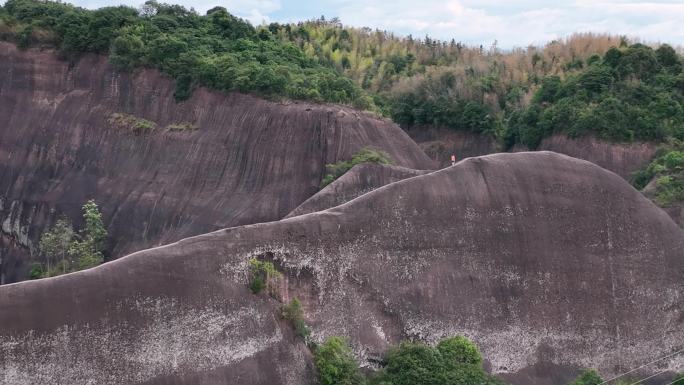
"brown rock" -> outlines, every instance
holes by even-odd
[[[553,151],[589,161],[616,173],[629,181],[633,173],[647,166],[655,155],[657,148],[656,143],[641,142],[627,143],[623,144],[610,142],[591,137],[570,138],[560,133],[544,139],[540,145],[539,150]]]
[[[571,138],[563,134],[556,134],[542,140],[538,150],[543,151],[553,151],[589,161],[616,173],[629,181],[634,172],[647,166],[654,156],[657,149],[657,144],[648,142],[616,143],[589,136]],[[491,154],[499,151],[495,140],[491,136],[443,128],[425,127],[415,127],[408,130],[409,135],[416,141],[429,157],[435,161],[441,167],[450,166],[450,154],[455,154],[459,160],[469,157]],[[530,151],[526,146],[516,144],[509,152]]]
[[[348,158],[364,146],[376,147],[388,153],[398,166],[429,169],[431,162],[412,140],[395,124],[346,107],[303,103],[276,103],[237,93],[225,95],[202,89],[196,90],[190,100],[178,104],[173,97],[173,82],[150,69],[129,74],[115,72],[104,57],[87,56],[72,65],[59,59],[50,51],[19,51],[12,44],[0,42],[0,230],[0,283],[26,279],[30,248],[34,255],[39,234],[58,215],[64,213],[78,222],[81,204],[93,197],[100,205],[110,234],[109,257],[114,258],[139,249],[155,246],[220,228],[280,219],[316,192],[325,170],[325,164]]]
[[[665,213],[618,176],[591,163],[548,152],[491,155],[464,160],[454,167],[392,183],[335,208],[275,222],[236,227],[186,239],[168,246],[142,251],[89,270],[60,277],[0,286],[0,384],[131,384],[135,383],[178,384],[204,383],[303,384],[311,375],[310,357],[290,334],[290,326],[278,321],[278,302],[263,295],[252,295],[247,288],[247,264],[251,257],[273,258],[286,275],[280,294],[284,300],[299,296],[316,341],[331,335],[349,335],[362,362],[403,338],[416,338],[431,342],[456,334],[465,334],[478,343],[494,371],[516,384],[561,384],[580,367],[597,367],[606,377],[680,349],[683,338],[684,242],[682,232]],[[676,369],[677,357],[661,366]]]
[[[456,155],[458,161],[470,157],[485,155],[499,152],[496,141],[493,137],[481,134],[455,130],[446,128],[437,128],[426,126],[407,128],[408,134],[415,140],[427,155],[441,167],[446,167],[451,165],[451,155]]]

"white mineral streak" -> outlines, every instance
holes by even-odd
[[[66,326],[47,334],[30,332],[22,336],[0,338],[0,357],[14,357],[0,362],[0,384],[24,385],[57,384],[83,384],[112,385],[140,383],[158,376],[209,370],[236,362],[269,348],[281,341],[282,335],[272,316],[249,306],[221,311],[219,306],[196,309],[185,308],[165,298],[146,298],[120,305],[136,308],[148,321],[140,330],[130,325],[102,323],[75,328]]]

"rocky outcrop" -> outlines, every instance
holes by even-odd
[[[654,156],[657,149],[657,144],[648,142],[618,143],[603,140],[589,136],[571,138],[563,134],[556,134],[542,140],[538,150],[543,151],[553,151],[589,161],[616,173],[629,181],[634,172],[647,166]],[[441,167],[450,166],[450,157],[453,153],[459,159],[475,156],[485,155],[499,152],[496,141],[493,137],[486,135],[442,128],[424,127],[416,127],[406,130],[409,134],[432,159]],[[512,152],[529,151],[528,147],[517,145],[508,151]]]
[[[347,172],[307,200],[286,216],[286,218],[324,210],[333,207],[337,206],[385,185],[401,180],[431,172],[426,170],[416,170],[403,167],[373,163],[364,163],[355,166]]]
[[[467,159],[453,167],[389,184],[335,208],[275,222],[229,228],[134,254],[83,272],[0,287],[0,384],[192,384],[196,383],[303,384],[311,376],[311,360],[303,345],[291,336],[290,326],[278,320],[279,302],[263,294],[254,296],[248,289],[248,260],[255,257],[273,260],[284,274],[279,294],[284,302],[295,296],[301,299],[315,341],[331,335],[349,336],[362,362],[381,353],[389,344],[409,337],[431,342],[455,334],[467,335],[479,344],[493,371],[515,384],[562,384],[581,367],[596,367],[607,377],[682,348],[684,308],[684,236],[670,218],[620,177],[591,163],[548,152],[499,154]],[[657,369],[680,370],[684,358],[674,355]]]
[[[684,204],[678,203],[679,204],[674,204],[670,206],[663,208],[674,221],[682,227],[684,228]]]
[[[543,139],[539,147],[540,150],[559,152],[574,157],[586,160],[612,171],[629,181],[634,172],[644,168],[648,165],[655,155],[657,148],[655,143],[642,142],[626,143],[614,143],[591,137],[570,138],[565,135],[559,134]]]
[[[87,56],[74,63],[62,62],[50,51],[19,51],[12,44],[0,42],[0,219],[3,239],[0,243],[0,276],[3,283],[26,279],[27,258],[34,250],[40,233],[57,216],[63,214],[78,222],[81,204],[92,197],[100,204],[110,235],[109,258],[221,228],[280,219],[316,192],[325,170],[325,164],[347,159],[364,146],[376,147],[389,154],[397,165],[413,168],[430,168],[431,162],[412,140],[395,124],[345,107],[302,103],[277,103],[238,93],[225,95],[198,88],[189,100],[178,104],[173,98],[173,82],[154,71],[144,70],[131,74],[116,72],[102,56]]]
[[[440,167],[446,167],[451,165],[451,155],[455,155],[459,161],[465,158],[490,154],[499,152],[496,141],[493,137],[481,134],[444,128],[439,128],[424,126],[405,129],[408,133],[419,145],[428,156]]]

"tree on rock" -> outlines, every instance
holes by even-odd
[[[364,378],[359,369],[356,361],[346,340],[340,337],[330,337],[314,350],[315,363],[318,370],[321,385],[361,385],[365,383]]]
[[[102,263],[104,259],[102,252],[104,248],[104,243],[107,233],[102,220],[102,216],[97,205],[94,200],[89,200],[83,207],[84,228],[81,229],[78,239],[73,242],[71,246],[71,252],[76,258],[78,270],[89,268]]]
[[[74,238],[74,231],[71,223],[68,218],[62,217],[46,232],[42,236],[39,243],[39,249],[45,260],[46,268],[43,272],[42,268],[38,270],[44,275],[49,276],[67,272],[68,264],[67,258],[69,255],[69,250]],[[53,270],[51,262],[54,257],[59,257],[59,265]],[[34,277],[35,273],[32,273],[32,278],[40,278]]]
[[[44,278],[76,271],[92,267],[102,263],[104,259],[103,252],[107,235],[107,231],[103,223],[102,216],[97,205],[94,200],[90,200],[82,206],[84,226],[78,233],[75,232],[69,219],[65,217],[59,218],[52,227],[42,234],[39,244],[40,253],[45,259],[45,264],[39,263],[33,265],[30,272],[30,279]]]

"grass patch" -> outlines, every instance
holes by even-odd
[[[145,134],[154,131],[157,127],[156,123],[146,119],[123,113],[113,113],[109,116],[108,123],[114,126],[119,128],[128,130],[136,134]]]

